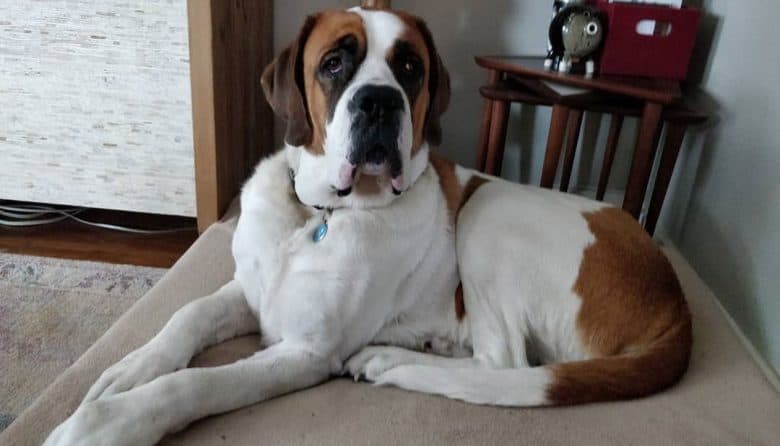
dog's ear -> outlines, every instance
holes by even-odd
[[[261,81],[266,98],[274,111],[286,123],[285,142],[293,146],[306,146],[311,143],[313,134],[307,106],[303,70],[303,54],[306,43],[317,21],[318,16],[309,16],[306,21],[298,37],[291,46],[282,52],[264,71]]]
[[[448,108],[450,101],[451,90],[449,73],[444,66],[437,50],[431,33],[425,22],[422,19],[416,18],[417,26],[421,33],[427,46],[430,59],[429,87],[429,93],[430,101],[426,117],[424,134],[426,139],[429,144],[435,147],[440,145],[442,141],[442,133],[440,119],[443,114]]]

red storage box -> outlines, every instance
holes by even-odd
[[[679,9],[663,6],[620,3],[610,3],[605,0],[599,0],[597,6],[607,18],[607,32],[600,63],[600,74],[629,75],[684,80],[687,76],[690,59],[696,39],[701,11],[694,8],[685,8]],[[654,35],[641,35],[638,28],[642,21],[653,21],[657,24]]]

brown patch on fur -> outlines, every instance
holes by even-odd
[[[575,404],[642,397],[658,392],[676,383],[687,370],[691,350],[692,338],[691,317],[679,282],[669,261],[648,235],[632,217],[620,209],[610,208],[583,215],[596,241],[586,249],[574,290],[583,299],[577,322],[580,338],[594,359],[578,362],[552,365],[553,379],[547,395],[552,404]]]
[[[436,47],[432,34],[424,20],[407,14],[399,13],[399,17],[406,22],[409,27],[412,22],[424,41],[427,48],[429,65],[427,85],[429,98],[423,128],[425,140],[433,147],[438,147],[442,141],[442,133],[440,119],[449,106],[451,94],[450,78]]]
[[[463,286],[461,281],[456,289],[455,294],[455,307],[456,317],[458,321],[462,321],[466,314],[465,304],[464,300],[463,291]]]
[[[431,73],[431,55],[425,40],[418,26],[418,19],[408,14],[401,12],[394,12],[403,21],[406,26],[399,39],[409,44],[422,59],[425,73],[423,85],[413,104],[410,104],[412,114],[413,134],[412,157],[421,149],[425,136],[425,123],[431,98],[429,85]],[[388,61],[392,60],[394,56],[393,51],[396,48],[391,48],[390,53],[386,56]]]
[[[459,182],[455,172],[455,164],[452,162],[435,154],[430,153],[430,162],[432,166],[438,174],[440,186],[445,197],[453,223],[461,204],[463,193],[463,187]]]
[[[475,175],[471,177],[465,186],[460,183],[455,172],[456,165],[452,162],[436,154],[430,153],[430,163],[436,171],[439,177],[439,183],[446,200],[452,223],[454,224],[460,210],[476,191],[480,187],[490,180]]]
[[[450,221],[454,228],[460,210],[476,191],[481,186],[489,182],[489,180],[475,175],[471,177],[465,186],[461,185],[458,179],[455,171],[456,165],[450,161],[431,152],[430,157],[430,162],[432,166],[437,172],[441,189],[446,201],[450,216]],[[460,321],[465,317],[466,311],[463,293],[464,293],[462,283],[459,284],[455,292],[455,309],[457,320]]]
[[[334,44],[344,37],[351,34],[356,36],[361,48],[366,48],[366,35],[362,19],[358,14],[346,11],[333,10],[321,13],[318,18],[316,26],[312,31],[305,45],[303,56],[303,73],[309,117],[313,127],[312,143],[306,147],[312,153],[320,155],[324,154],[325,126],[328,120],[328,98],[317,80],[316,75],[322,57],[333,48]]]
[[[471,177],[468,183],[466,184],[458,211],[462,208],[465,203],[469,201],[473,195],[480,187],[489,182],[489,180],[485,178],[481,177],[475,175]]]
[[[420,18],[401,11],[387,11],[396,15],[405,25],[405,30],[398,39],[409,43],[423,60],[425,71],[424,87],[417,96],[414,105],[410,103],[414,133],[412,152],[413,157],[419,150],[425,140],[435,147],[441,145],[441,136],[440,117],[448,108],[451,94],[449,74],[444,67],[435,45],[432,35],[425,22]],[[392,60],[392,48],[390,54],[387,54],[387,61]]]
[[[310,146],[312,138],[312,130],[304,92],[305,90],[302,69],[303,48],[319,19],[319,14],[307,18],[305,23],[292,45],[284,50],[264,71],[260,81],[266,98],[276,114],[285,121],[286,127],[284,139],[288,143],[295,146]]]

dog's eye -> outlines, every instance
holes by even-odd
[[[334,75],[338,74],[342,71],[343,67],[343,63],[341,58],[337,56],[334,56],[329,58],[324,62],[323,67],[329,74]]]
[[[397,74],[402,81],[410,82],[415,81],[423,75],[423,69],[422,62],[414,56],[406,56],[396,61],[395,68]]]
[[[415,73],[417,69],[417,65],[415,61],[411,59],[408,59],[403,63],[402,68],[405,74],[410,75],[416,74]]]

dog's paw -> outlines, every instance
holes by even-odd
[[[388,370],[411,361],[411,357],[414,353],[404,349],[395,347],[375,346],[370,346],[365,348],[350,358],[347,362],[345,368],[345,372],[354,377],[355,381],[362,379],[372,382],[376,381],[378,377]]]
[[[161,435],[152,431],[154,425],[141,419],[133,409],[133,405],[128,405],[125,401],[115,400],[107,401],[99,400],[81,406],[64,422],[57,427],[48,437],[42,446],[98,446],[102,445],[127,446],[133,445],[138,446],[154,444]]]
[[[187,361],[177,357],[176,352],[169,349],[163,348],[158,345],[150,343],[129,354],[123,359],[106,370],[102,374],[90,389],[81,404],[85,404],[100,399],[104,399],[140,386],[149,382],[161,376],[175,371],[185,366]]]

